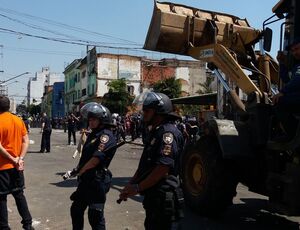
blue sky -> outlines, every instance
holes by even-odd
[[[83,1],[73,0],[53,0],[49,1],[33,0],[0,0],[0,28],[3,28],[48,37],[59,37],[58,35],[52,34],[23,25],[24,23],[34,26],[38,26],[44,30],[49,30],[53,31],[84,40],[109,43],[114,46],[120,46],[114,43],[124,43],[123,40],[114,39],[88,33],[80,33],[76,31],[46,23],[41,18],[52,20],[72,26],[83,28],[87,30],[135,42],[142,46],[144,42],[153,11],[153,0],[112,0],[108,1],[98,0]],[[3,55],[0,59],[0,70],[4,70],[4,73],[0,73],[0,81],[27,71],[32,73],[32,75],[24,75],[17,80],[20,82],[9,85],[9,94],[26,95],[26,89],[28,77],[32,76],[36,71],[40,71],[43,66],[49,66],[52,72],[62,72],[66,64],[72,62],[73,59],[82,57],[86,50],[85,46],[72,45],[37,39],[20,35],[3,33],[0,30],[0,45],[3,45],[2,51]],[[251,26],[261,30],[262,22],[272,14],[271,8],[277,3],[277,0],[269,0],[265,1],[259,0],[246,1],[226,0],[175,0],[174,2],[195,7],[196,8],[222,12],[235,15],[242,18],[247,18]],[[270,26],[274,31],[273,35],[274,39],[271,54],[275,56],[279,45],[279,23]],[[26,18],[19,13],[27,14]],[[29,15],[36,16],[33,18],[27,16]],[[109,50],[105,49],[102,51],[106,52]],[[19,101],[23,99],[18,97]]]

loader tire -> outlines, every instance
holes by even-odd
[[[183,157],[182,172],[183,187],[185,198],[185,203],[195,211],[204,216],[217,217],[229,206],[232,204],[232,200],[236,193],[237,180],[234,176],[234,172],[232,162],[223,159],[219,143],[215,137],[203,137],[193,146],[187,148]]]

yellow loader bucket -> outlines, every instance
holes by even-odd
[[[176,54],[187,55],[188,48],[192,46],[204,46],[214,43],[218,43],[232,49],[238,53],[244,53],[246,45],[253,44],[259,39],[260,32],[250,27],[246,19],[241,19],[232,15],[204,10],[194,8],[178,4],[163,2],[156,2],[155,0],[153,15],[145,43],[144,48],[148,50],[172,53]]]

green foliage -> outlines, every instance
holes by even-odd
[[[41,105],[40,104],[38,105],[30,104],[28,108],[29,113],[32,115],[42,114],[41,113]]]
[[[126,80],[124,79],[116,79],[118,80],[113,80],[108,83],[109,91],[109,92],[104,95],[102,104],[105,106],[113,113],[125,114],[128,110],[127,106],[131,105],[132,101],[133,101],[134,97],[130,95],[131,94],[127,91],[127,87]]]
[[[181,96],[181,87],[182,87],[181,83],[179,79],[175,79],[175,77],[172,77],[158,82],[153,85],[154,92],[164,93],[165,94],[170,98],[176,98]]]
[[[200,105],[178,105],[178,107],[181,111],[182,115],[189,115],[198,117],[199,113],[202,109],[202,106]]]
[[[16,110],[17,114],[26,114],[28,110],[27,111],[27,107],[23,104],[19,104],[18,106],[17,104]]]
[[[209,105],[180,105],[179,107],[182,113],[182,115],[190,115],[198,117],[200,111],[204,110],[205,109],[209,109]],[[211,85],[212,81],[213,83],[214,78],[210,76],[209,75],[206,79],[206,80],[204,83],[200,83],[198,84],[202,87],[195,93],[201,94],[205,94],[214,92],[213,91]]]
[[[209,76],[205,79],[207,80],[203,83],[199,83],[199,84],[202,88],[203,89],[199,89],[197,92],[197,93],[202,94],[212,93],[213,91],[211,85],[212,81],[213,83],[214,78],[213,77],[209,77]]]

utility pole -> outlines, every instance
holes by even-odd
[[[3,58],[3,45],[0,45],[0,50],[1,48],[0,53],[1,58]],[[3,73],[5,71],[1,70],[0,69],[0,73]]]

